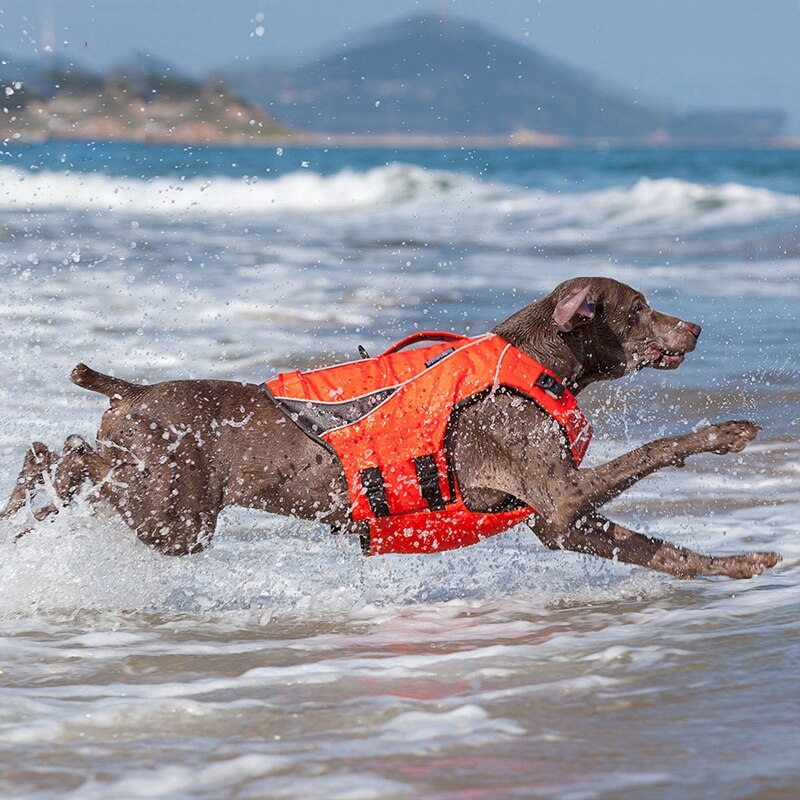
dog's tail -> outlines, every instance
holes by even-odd
[[[103,374],[92,369],[83,363],[79,363],[71,372],[71,382],[83,388],[106,395],[110,398],[118,397],[123,398],[140,393],[145,387],[141,385],[128,382],[122,379]]]

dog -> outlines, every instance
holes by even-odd
[[[167,555],[195,554],[209,545],[222,508],[242,506],[329,524],[337,531],[364,533],[364,522],[353,522],[353,499],[340,462],[334,453],[292,421],[261,385],[215,380],[172,381],[142,386],[77,365],[70,376],[76,385],[105,395],[111,400],[100,424],[95,448],[77,435],[67,437],[60,455],[41,443],[32,443],[2,518],[25,508],[49,478],[59,502],[34,512],[40,521],[70,504],[79,493],[110,504],[141,541]],[[536,401],[500,386],[469,403],[453,420],[445,453],[466,508],[486,515],[510,501],[534,511],[524,521],[547,548],[575,551],[657,570],[679,578],[718,575],[745,579],[761,573],[781,560],[777,553],[759,552],[720,556],[704,555],[628,529],[602,516],[597,510],[638,481],[664,467],[681,467],[689,456],[705,453],[741,452],[761,429],[750,421],[729,421],[651,442],[593,468],[577,468],[566,438]],[[574,396],[595,381],[615,379],[643,368],[676,369],[696,346],[701,326],[653,310],[641,292],[609,278],[577,278],[561,283],[553,292],[496,325],[490,333],[547,369]]]

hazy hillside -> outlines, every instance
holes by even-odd
[[[37,60],[0,59],[0,89],[4,97],[0,119],[0,139],[105,138],[182,142],[270,142],[276,137],[340,143],[450,144],[457,137],[471,138],[474,143],[499,142],[534,146],[604,141],[620,144],[767,144],[780,135],[784,120],[782,112],[701,110],[681,115],[627,98],[622,91],[608,89],[600,81],[471,21],[427,16],[364,32],[347,46],[308,65],[287,69],[255,65],[223,78],[193,79],[153,55],[140,54],[100,76],[54,54]]]
[[[3,113],[0,117],[0,141],[42,141],[50,139],[74,139],[253,144],[289,133],[260,108],[244,102],[229,93],[218,80],[198,81],[183,76],[167,65],[153,63],[141,58],[131,66],[121,66],[102,77],[72,65],[61,66],[6,63],[0,73],[0,92],[3,97]]]
[[[605,138],[664,141],[674,136],[704,138],[710,122],[714,136],[749,138],[778,135],[783,120],[780,114],[726,114],[723,126],[713,126],[714,115],[676,117],[665,110],[639,105],[588,76],[474,23],[465,20],[423,16],[364,33],[355,43],[308,65],[282,71],[264,66],[241,72],[232,82],[246,98],[269,109],[275,118],[296,128],[319,132],[370,134],[409,133],[418,134],[505,135],[522,129],[571,138]]]

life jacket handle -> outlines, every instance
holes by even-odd
[[[470,338],[465,336],[449,332],[440,332],[418,332],[410,335],[401,340],[386,350],[382,355],[388,355],[399,351],[414,344],[425,341],[460,341]]]

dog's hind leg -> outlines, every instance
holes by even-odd
[[[27,455],[20,477],[7,506],[0,518],[10,516],[25,506],[31,495],[45,484],[45,475],[49,472],[52,477],[52,487],[61,504],[50,504],[31,512],[36,521],[42,521],[55,514],[64,506],[69,504],[86,484],[96,488],[95,496],[111,499],[105,480],[114,466],[99,455],[80,436],[74,435],[66,438],[61,455],[36,442]],[[29,533],[31,528],[26,528],[15,536],[15,541]]]
[[[69,504],[86,484],[96,488],[95,498],[113,499],[113,492],[110,492],[105,480],[109,476],[114,467],[113,463],[97,453],[83,438],[77,435],[72,435],[66,439],[55,467],[53,485],[57,496],[64,505]]]
[[[199,497],[187,498],[181,496],[180,481],[169,480],[171,476],[161,476],[157,479],[165,485],[174,487],[178,494],[166,499],[159,494],[154,496],[138,493],[131,495],[121,513],[126,522],[135,532],[140,541],[166,555],[186,555],[202,552],[211,542],[220,508],[215,503]]]
[[[0,520],[12,516],[28,504],[30,499],[44,484],[46,475],[58,460],[59,455],[40,442],[34,442],[29,447],[24,460],[22,468],[5,508],[0,514]]]
[[[127,415],[114,421],[112,441],[103,441],[101,452],[119,459],[114,475],[116,485],[114,506],[141,541],[167,555],[182,555],[200,552],[210,543],[223,502],[222,479],[210,468],[202,440],[189,429],[166,429],[149,419]]]
[[[710,556],[632,531],[593,512],[565,533],[555,533],[542,518],[535,515],[525,521],[545,546],[553,550],[569,550],[640,566],[644,566],[680,578],[720,575],[736,578],[750,578],[773,566],[781,560],[779,555],[769,552],[756,552],[726,556]]]

